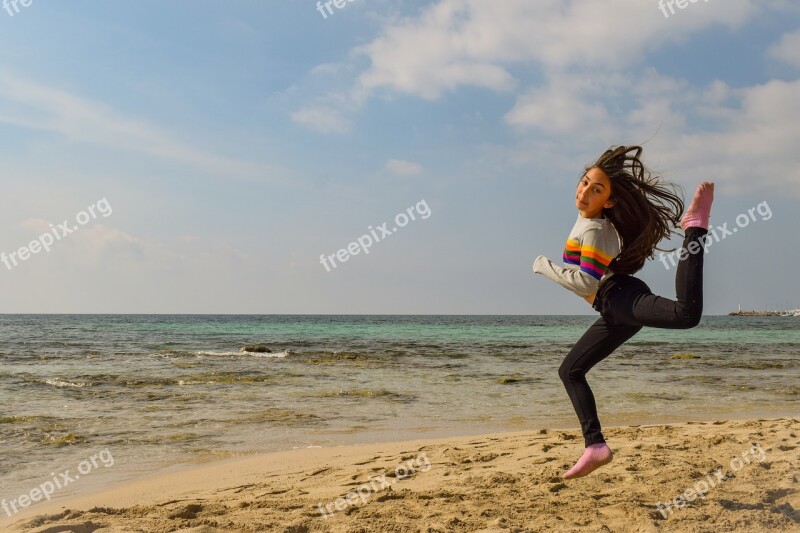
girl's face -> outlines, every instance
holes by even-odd
[[[602,218],[602,209],[613,207],[614,201],[609,200],[611,193],[611,183],[609,177],[602,169],[595,167],[586,172],[578,184],[576,194],[576,206],[584,218]]]

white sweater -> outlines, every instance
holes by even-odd
[[[614,274],[608,267],[609,263],[620,253],[621,243],[616,230],[608,219],[592,219],[584,218],[579,214],[576,222],[568,237],[563,255],[564,267],[557,266],[549,258],[539,255],[533,265],[533,272],[541,274],[583,298],[594,294],[602,281]]]

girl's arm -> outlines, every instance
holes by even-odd
[[[583,298],[591,304],[594,299],[600,280],[607,270],[610,263],[619,250],[612,238],[616,239],[616,234],[603,233],[597,230],[589,230],[581,237],[579,258],[575,257],[570,262],[574,264],[573,268],[562,267],[554,264],[551,260],[543,256],[538,256],[533,267],[534,272],[541,274]]]
[[[541,274],[585,299],[596,292],[599,281],[592,276],[579,270],[559,266],[553,263],[549,258],[542,256],[538,256],[533,266],[534,273]]]

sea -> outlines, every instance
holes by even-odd
[[[0,315],[0,499],[16,500],[51,481],[53,498],[98,489],[151,473],[212,460],[271,451],[522,430],[550,427],[580,435],[579,423],[557,372],[561,361],[597,316],[578,316],[180,315]],[[595,394],[603,427],[723,419],[797,417],[800,412],[800,317],[704,316],[696,329],[680,330],[645,328],[590,371],[587,378]]]

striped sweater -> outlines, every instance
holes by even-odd
[[[602,281],[614,274],[607,266],[620,252],[620,241],[617,233],[610,221],[606,219],[592,219],[584,218],[579,214],[576,222],[568,237],[563,255],[564,267],[557,266],[549,258],[542,256],[537,257],[533,267],[534,273],[542,274],[562,286],[582,297],[592,296]]]

